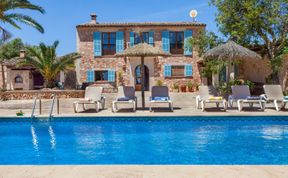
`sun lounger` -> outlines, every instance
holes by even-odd
[[[154,106],[162,103],[166,103],[169,104],[169,108],[173,111],[173,103],[169,95],[169,90],[167,86],[153,86],[152,89],[150,100],[150,104],[149,108],[150,112],[152,111],[152,107],[154,107]]]
[[[105,97],[102,96],[103,88],[104,87],[86,87],[85,94],[85,98],[80,99],[77,101],[73,103],[74,111],[76,114],[78,111],[78,110],[79,105],[82,105],[84,111],[86,110],[85,105],[95,105],[95,109],[97,113],[98,112],[100,108],[100,104],[101,105],[103,110],[105,106]]]
[[[136,112],[137,104],[137,97],[135,95],[135,91],[134,87],[125,86],[121,86],[119,87],[118,88],[118,95],[116,100],[114,101],[112,101],[112,112],[114,112],[118,110],[118,107],[116,107],[120,104],[130,104],[132,107],[134,112],[135,110]]]
[[[206,103],[215,103],[217,108],[219,108],[219,105],[222,104],[223,104],[223,108],[225,112],[227,108],[227,103],[225,99],[223,97],[219,96],[217,90],[212,86],[199,86],[199,94],[196,98],[196,108],[199,109],[200,105],[202,110],[202,111],[206,111],[205,110]]]
[[[288,103],[288,97],[283,95],[283,93],[282,89],[280,85],[264,85],[264,87],[265,95],[261,95],[269,102],[269,101],[273,101],[275,107],[277,111],[279,111],[284,108],[285,108],[286,103]]]
[[[230,107],[233,107],[233,103],[236,102],[237,102],[238,110],[242,112],[243,106],[246,103],[248,103],[250,107],[253,107],[253,104],[256,103],[260,105],[261,110],[263,110],[265,109],[265,105],[266,101],[260,96],[251,96],[251,95],[250,91],[249,86],[245,85],[242,85],[238,86],[232,86],[232,95],[230,95],[228,100]]]

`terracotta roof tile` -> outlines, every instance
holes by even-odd
[[[77,28],[80,27],[121,27],[138,26],[204,26],[205,28],[206,24],[197,22],[140,22],[136,23],[130,22],[119,23],[115,22],[109,23],[93,23],[89,22],[89,23],[78,25],[77,24]]]

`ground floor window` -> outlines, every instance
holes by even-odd
[[[108,71],[104,70],[106,71],[95,71],[95,81],[108,81]]]
[[[184,65],[182,66],[171,66],[171,70],[172,70],[171,76],[180,77],[184,77],[185,75],[185,66]]]
[[[87,82],[93,82],[102,81],[115,82],[115,70],[88,70],[86,73]]]
[[[193,73],[193,69],[191,64],[175,65],[165,64],[164,67],[164,77],[192,77]]]

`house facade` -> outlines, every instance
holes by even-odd
[[[144,62],[145,66],[145,90],[149,90],[154,85],[161,82],[171,88],[175,85],[186,85],[188,81],[197,84],[201,83],[200,69],[201,65],[198,63],[200,60],[195,49],[191,50],[185,48],[188,38],[198,34],[200,31],[205,29],[206,25],[198,22],[193,22],[143,23],[98,23],[96,14],[91,14],[91,22],[77,26],[77,50],[82,56],[76,64],[77,81],[79,85],[87,84],[91,84],[99,86],[104,86],[104,88],[113,90],[119,85],[134,86],[137,90],[141,90],[140,57],[129,57],[123,58],[115,57],[115,54],[120,52],[139,43],[144,42],[156,47],[162,48],[164,52],[168,52],[172,54],[170,57],[146,57]]]

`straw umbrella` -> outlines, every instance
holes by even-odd
[[[161,48],[155,47],[152,46],[146,43],[141,43],[129,48],[128,48],[122,52],[115,55],[117,57],[141,57],[141,88],[142,106],[143,110],[145,107],[145,101],[144,84],[144,58],[147,57],[154,57],[163,56],[163,57],[172,55],[169,53],[165,53]]]
[[[230,78],[230,70],[232,62],[234,62],[238,60],[251,59],[261,59],[261,56],[255,52],[240,45],[239,45],[233,41],[228,41],[227,43],[223,44],[220,45],[212,49],[207,51],[204,55],[204,59],[207,60],[212,59],[226,60],[228,63],[228,71],[226,75],[227,88],[228,86]]]

